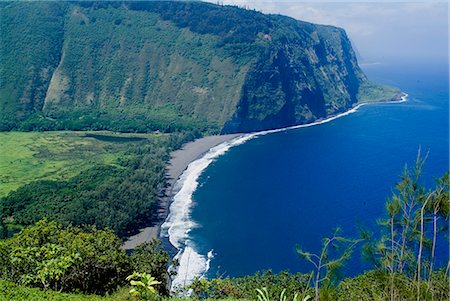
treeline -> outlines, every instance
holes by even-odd
[[[107,228],[111,229],[121,237],[128,235],[145,225],[156,221],[155,213],[158,206],[158,196],[163,189],[165,181],[165,168],[171,151],[178,148],[184,143],[197,137],[194,133],[163,135],[159,139],[145,140],[134,143],[123,157],[114,165],[97,165],[66,181],[40,180],[23,186],[17,190],[0,199],[0,212],[3,225],[3,237],[8,235],[7,229],[15,225],[31,225],[43,218],[54,220],[66,225],[94,225],[99,229]]]
[[[358,240],[343,238],[338,232],[323,240],[322,248],[317,255],[297,248],[300,256],[313,263],[313,270],[308,274],[283,272],[277,274],[267,271],[251,276],[233,278],[197,279],[187,287],[181,288],[181,292],[192,292],[191,299],[257,300],[261,301],[280,300],[352,301],[369,300],[448,300],[449,266],[436,260],[436,237],[446,233],[449,215],[449,173],[438,179],[432,190],[426,190],[418,180],[424,161],[419,158],[412,169],[406,169],[386,207],[386,220],[380,220],[380,229],[372,237],[365,234]],[[129,283],[134,288],[130,291],[139,300],[162,300],[168,297],[167,282],[169,275],[167,271],[168,264],[175,264],[156,240],[137,247],[133,254],[127,256],[121,247],[122,242],[111,230],[98,230],[92,227],[64,226],[56,222],[41,220],[10,238],[0,241],[0,278],[23,285],[60,291],[102,294],[110,293],[127,287],[126,275],[133,273],[135,279]],[[374,263],[373,269],[352,278],[339,279],[339,270],[350,256],[356,243],[364,244],[364,255]],[[7,295],[14,300],[15,294]],[[129,300],[120,298],[116,300]]]
[[[122,5],[126,6],[130,10],[145,11],[159,14],[164,20],[170,21],[180,27],[187,28],[194,32],[202,34],[211,34],[219,36],[223,38],[223,44],[232,43],[254,43],[258,33],[269,33],[273,25],[269,18],[263,14],[255,11],[247,10],[231,6],[219,6],[212,4],[197,2],[159,1],[137,1],[125,2],[109,1],[96,2],[84,1],[78,5],[87,8],[98,9],[112,7],[117,8]]]
[[[161,136],[161,140],[140,141],[114,166],[97,166],[68,181],[40,181],[25,186],[0,201],[3,227],[9,223],[14,224],[29,225],[12,237],[0,240],[0,279],[23,285],[66,292],[109,294],[127,286],[126,277],[134,272],[145,273],[141,278],[152,275],[157,282],[140,287],[152,296],[151,300],[160,300],[169,294],[167,282],[170,276],[167,269],[170,264],[176,264],[156,240],[137,247],[130,256],[122,248],[123,243],[119,236],[129,234],[128,230],[150,220],[164,177],[164,167],[170,151],[196,136],[192,134]],[[450,297],[448,288],[450,263],[447,258],[438,259],[439,237],[445,237],[444,244],[448,248],[449,196],[450,181],[448,172],[438,179],[432,189],[426,189],[419,178],[425,161],[419,155],[413,167],[406,169],[386,205],[386,217],[379,221],[379,228],[372,233],[364,232],[359,239],[344,238],[337,232],[323,240],[322,249],[316,254],[297,247],[298,255],[312,263],[312,271],[307,274],[283,272],[276,274],[269,271],[250,276],[235,278],[198,279],[180,291],[191,291],[194,299],[238,299],[266,301],[277,299],[318,300],[446,300]],[[339,272],[353,251],[356,244],[361,244],[364,258],[373,264],[373,269],[352,278],[341,279]]]
[[[179,132],[200,132],[212,134],[216,134],[220,132],[220,128],[218,124],[210,123],[202,119],[194,119],[174,114],[165,114],[168,112],[142,113],[126,113],[116,114],[113,112],[103,113],[81,112],[69,112],[57,118],[50,118],[41,113],[35,113],[27,117],[20,121],[9,120],[0,124],[0,131],[8,131],[12,130],[25,131],[47,131],[70,130],[77,130],[96,131],[107,130],[128,133],[145,133],[157,131],[166,133]]]

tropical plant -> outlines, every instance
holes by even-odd
[[[434,265],[437,239],[437,234],[439,230],[443,231],[448,230],[448,223],[450,212],[450,199],[449,195],[450,187],[450,181],[449,172],[447,172],[437,181],[433,196],[429,204],[428,209],[431,215],[433,227],[432,233],[432,245],[430,263],[430,269],[429,273],[432,274]],[[444,226],[438,229],[438,223],[439,219],[445,221]],[[448,269],[450,262],[447,266],[447,275],[448,273]]]
[[[298,298],[302,299],[313,292],[310,287],[311,274],[304,274],[300,273],[292,274],[287,271],[283,271],[278,273],[274,273],[269,270],[267,271],[258,272],[254,275],[232,278],[216,278],[209,280],[202,278],[197,278],[185,289],[192,292],[191,296],[194,298],[205,299],[211,298],[218,299],[228,298],[237,299],[256,300],[260,294],[255,289],[264,287],[267,289],[270,299],[275,300],[279,298],[283,291],[285,296],[299,294]]]
[[[266,287],[261,288],[263,289],[256,289],[256,290],[258,294],[257,299],[258,297],[258,301],[271,301],[271,299],[268,291]],[[307,301],[311,299],[311,295],[307,295],[300,300],[299,297],[298,293],[295,293],[292,298],[292,301]],[[286,289],[283,289],[280,295],[279,300],[280,301],[288,301],[288,298],[286,294]]]
[[[403,301],[408,300],[413,300],[417,298],[417,283],[414,279],[407,277],[403,274],[396,273],[392,275],[391,273],[379,270],[373,270],[360,274],[352,278],[347,278],[340,282],[337,291],[337,298],[331,299],[337,301],[351,301],[372,300],[374,301],[399,300]],[[448,287],[449,279],[443,270],[434,271],[430,279],[432,285],[427,288],[427,283],[421,282],[420,300],[449,300],[449,291]]]
[[[420,209],[420,231],[419,246],[417,258],[417,300],[419,301],[420,299],[421,280],[423,276],[428,279],[428,286],[430,286],[435,254],[437,235],[437,223],[438,215],[442,215],[444,212],[444,218],[448,221],[449,191],[449,181],[448,172],[444,176],[437,181],[435,189],[427,193],[427,196]],[[429,271],[427,274],[422,271],[422,258],[426,233],[425,224],[429,219],[433,222],[431,255],[429,259]],[[430,216],[427,220],[426,214]]]
[[[133,274],[129,275],[126,279],[133,287],[129,292],[132,296],[141,300],[152,300],[156,293],[155,286],[161,283],[152,276],[150,274],[134,272]]]
[[[16,248],[10,255],[11,262],[16,266],[26,266],[31,268],[23,271],[25,272],[20,276],[21,283],[28,285],[34,285],[41,284],[43,288],[51,288],[56,291],[62,291],[65,287],[69,270],[74,267],[75,264],[81,262],[81,257],[79,253],[71,252],[64,247],[60,245],[52,243],[46,243],[45,245],[38,247],[32,247]]]
[[[174,272],[168,272],[169,266],[175,266],[178,264],[176,260],[172,260],[169,254],[161,245],[161,241],[154,239],[137,246],[131,255],[130,258],[131,265],[133,270],[149,274],[154,275],[156,280],[161,283],[155,286],[155,287],[160,294],[168,296],[170,292],[166,284],[169,277],[174,275]]]

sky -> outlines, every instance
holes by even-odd
[[[272,13],[286,15],[301,20],[321,24],[335,25],[344,28],[361,57],[359,62],[380,62],[396,60],[409,61],[419,60],[424,62],[428,61],[447,64],[448,60],[449,20],[449,4],[445,1],[400,2],[382,1],[353,1],[349,2],[335,1],[320,1],[309,2],[290,0],[279,1],[273,0],[219,0],[219,3],[244,6],[266,13]]]

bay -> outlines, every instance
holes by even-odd
[[[376,231],[376,220],[383,217],[386,199],[390,195],[406,164],[412,164],[420,147],[422,154],[429,152],[422,178],[428,187],[449,168],[449,146],[448,71],[446,65],[414,64],[410,62],[402,64],[391,63],[367,65],[363,69],[371,80],[397,86],[410,95],[407,102],[398,104],[373,104],[361,107],[354,113],[324,124],[261,136],[233,148],[209,165],[199,178],[199,186],[193,195],[192,219],[198,225],[188,235],[198,254],[213,254],[207,276],[239,276],[252,274],[259,270],[270,269],[276,272],[287,269],[293,272],[309,272],[312,267],[298,257],[294,248],[298,244],[308,251],[319,252],[322,237],[331,234],[336,227],[342,228],[345,236],[357,238],[360,225]],[[361,259],[358,249],[345,267],[345,275],[353,275],[371,267]],[[442,243],[439,252],[441,261],[446,259],[448,247]]]

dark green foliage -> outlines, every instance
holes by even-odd
[[[7,280],[38,287],[49,288],[59,291],[80,291],[86,293],[102,294],[115,290],[119,285],[124,284],[125,277],[130,273],[129,259],[122,248],[122,242],[112,231],[89,228],[82,229],[74,227],[63,228],[59,223],[42,220],[34,226],[26,228],[11,238],[0,242],[2,256],[1,265],[1,278]]]
[[[165,178],[165,166],[171,150],[179,148],[181,144],[196,137],[195,133],[175,134],[150,141],[146,140],[136,142],[130,146],[126,154],[114,165],[101,165],[95,166],[66,181],[60,181],[40,180],[23,186],[0,200],[0,212],[3,221],[8,220],[9,224],[24,225],[31,225],[44,217],[64,224],[83,225],[94,225],[101,229],[107,227],[119,235],[124,236],[144,225],[157,221],[153,215],[158,205],[158,195],[163,188]]]
[[[168,289],[167,282],[170,276],[168,272],[169,265],[174,263],[167,252],[162,246],[159,240],[152,239],[152,240],[137,246],[131,255],[130,259],[132,270],[141,273],[146,273],[155,277],[161,284],[157,285],[156,288],[159,293],[166,296],[170,293]]]
[[[16,4],[3,2],[0,8],[1,20],[0,24],[1,40],[0,47],[1,67],[0,72],[1,76],[0,87],[0,130],[7,130],[17,127],[17,122],[36,112],[41,110],[52,74],[60,59],[63,37],[63,24],[67,6],[59,3],[41,2],[34,2],[31,9],[17,9]]]
[[[311,275],[298,273],[294,274],[284,271],[276,274],[269,271],[265,271],[254,275],[236,278],[218,278],[210,281],[203,279],[197,279],[189,287],[198,298],[240,298],[250,300],[257,300],[257,293],[256,289],[266,287],[272,300],[277,300],[284,288],[287,296],[292,296],[297,292],[300,296],[312,291],[310,288]]]
[[[167,132],[194,130],[211,133],[261,130],[309,122],[350,108],[356,101],[386,100],[395,98],[399,91],[369,83],[359,68],[345,32],[334,27],[315,25],[280,16],[268,15],[235,7],[214,5],[209,3],[174,1],[142,1],[130,2],[20,2],[2,3],[2,60],[0,92],[0,130],[112,130],[126,132],[145,132],[157,130]]]
[[[55,293],[48,290],[89,294],[110,294],[118,288],[127,284],[126,279],[135,269],[151,271],[155,278],[162,282],[157,291],[167,296],[167,268],[170,258],[166,251],[162,248],[159,241],[154,240],[137,247],[134,254],[128,256],[122,248],[123,242],[111,230],[98,230],[94,227],[77,227],[69,226],[65,227],[54,221],[41,220],[34,225],[26,228],[9,239],[0,241],[0,292],[0,301],[7,295],[8,300],[46,300],[51,297],[57,300],[80,300],[91,300],[89,296],[73,296]],[[28,290],[14,285],[8,281],[32,287],[44,288],[44,291]],[[121,300],[132,300],[120,293],[115,295]],[[99,296],[92,296],[92,300],[102,300]]]
[[[172,1],[157,1],[153,2],[129,2],[125,4],[132,10],[140,10],[158,13],[165,20],[170,20],[178,26],[189,28],[191,31],[202,34],[213,34],[221,37],[220,45],[239,43],[253,43],[259,33],[268,34],[273,26],[271,19],[263,14],[254,11],[244,10],[237,7],[227,6],[218,6],[213,4],[197,2],[191,2],[183,3]]]
[[[216,134],[221,130],[216,123],[209,123],[205,120],[201,119],[193,119],[170,112],[166,114],[161,112],[146,113],[140,112],[125,112],[118,114],[113,112],[107,113],[94,113],[87,111],[75,112],[67,112],[66,114],[55,119],[46,117],[41,113],[32,114],[21,122],[17,129],[21,131],[39,131],[62,130],[80,130],[80,129],[92,131],[111,130],[125,133],[150,132],[158,131],[167,133],[176,132],[186,132],[199,131],[203,133]]]
[[[124,301],[129,299],[120,299],[112,297],[105,297],[94,295],[77,294],[61,293],[48,289],[43,290],[36,288],[31,288],[13,283],[13,282],[2,280],[0,280],[0,300],[15,301],[84,301]]]
[[[370,271],[352,278],[345,279],[339,284],[338,293],[338,298],[334,300],[348,301],[371,300],[375,301],[394,300],[417,300],[416,287],[417,283],[412,279],[400,274],[391,275],[381,271]],[[443,271],[438,271],[433,273],[429,284],[423,283],[419,300],[448,300],[450,296],[448,288],[449,278]],[[392,282],[394,285],[392,294]]]

